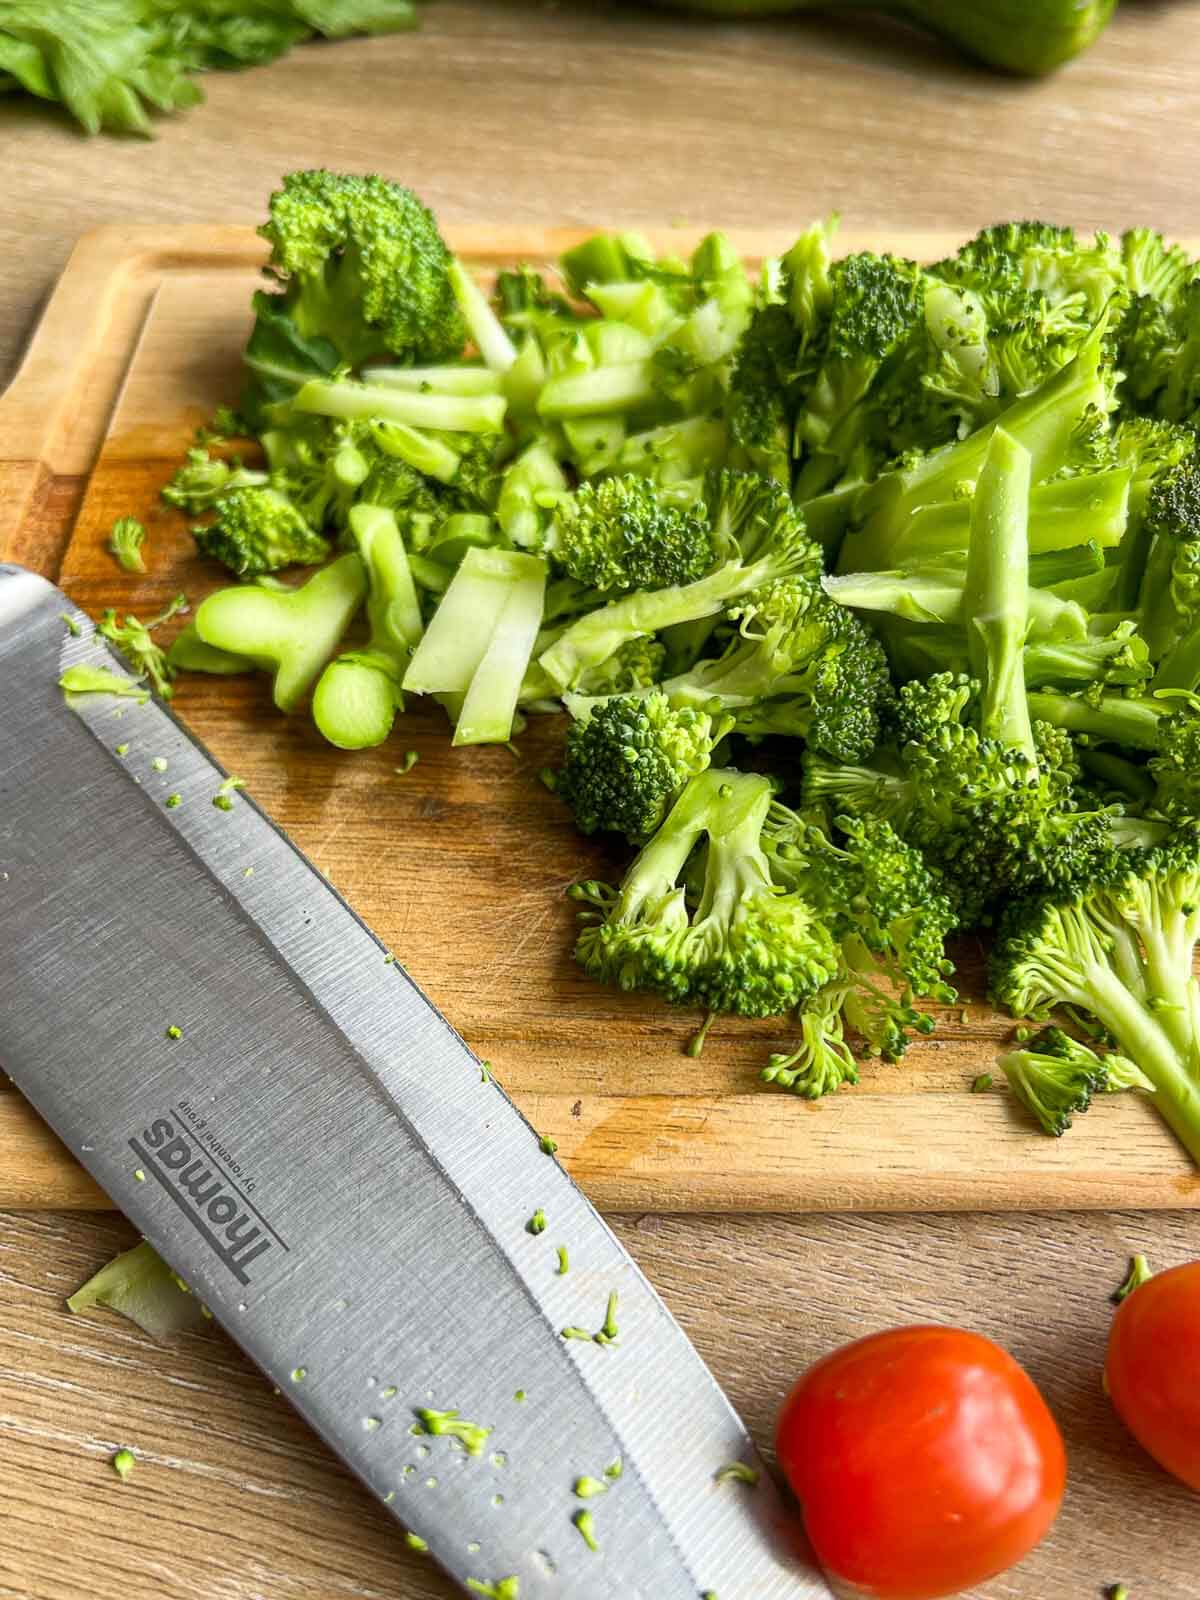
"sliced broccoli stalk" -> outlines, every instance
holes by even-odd
[[[1169,702],[1115,694],[1079,695],[1040,690],[1029,694],[1030,713],[1033,718],[1074,734],[1135,750],[1153,751],[1157,748],[1159,720],[1170,710]]]
[[[517,552],[475,548],[468,550],[410,662],[402,684],[407,691],[463,697],[456,711],[455,744],[505,742],[510,738],[518,700],[542,618],[546,571],[543,560]]]
[[[400,685],[411,655],[423,632],[421,611],[405,545],[391,510],[360,504],[350,510],[349,529],[368,576],[367,614],[370,631],[366,648],[340,656],[324,670],[314,692],[313,716],[318,729],[329,742],[342,749],[368,748],[382,743],[390,733],[396,711],[404,709]]]
[[[505,472],[496,508],[497,521],[507,538],[522,549],[536,551],[544,544],[552,510],[558,499],[567,492],[568,483],[548,438],[540,436],[530,443]]]
[[[651,361],[637,361],[595,367],[589,371],[549,377],[541,392],[537,408],[540,416],[546,421],[637,413],[656,402],[655,368]]]
[[[495,373],[504,374],[515,364],[518,352],[507,332],[473,277],[460,260],[454,258],[449,265],[448,276],[455,299],[470,337],[488,369]]]
[[[255,671],[255,663],[246,657],[219,650],[207,644],[200,638],[194,622],[189,622],[176,637],[166,653],[166,660],[172,670],[198,671],[223,676],[236,675]]]
[[[1116,855],[1069,893],[1018,900],[1006,912],[992,956],[991,985],[995,999],[1019,1016],[1043,1016],[1057,1005],[1096,1020],[1155,1090],[1151,1102],[1195,1161],[1200,1162],[1200,1015],[1193,972],[1194,949],[1200,930],[1200,830],[1190,822],[1161,848]]]
[[[823,580],[827,594],[841,605],[871,613],[885,613],[909,622],[963,627],[966,616],[964,597],[965,567],[944,566],[903,570],[837,574]],[[1081,606],[1046,590],[1029,588],[1027,597],[1031,639],[1084,642],[1088,637],[1087,616]]]
[[[446,484],[453,483],[462,465],[462,455],[445,442],[444,438],[405,424],[393,423],[377,423],[373,428],[373,436],[380,449],[387,454],[405,462],[418,472]]]
[[[501,394],[446,394],[385,388],[348,379],[314,380],[305,383],[292,402],[297,411],[352,421],[363,420],[405,424],[414,427],[472,434],[496,433],[503,428],[507,402]]]
[[[1000,426],[992,432],[972,503],[963,602],[970,670],[980,685],[980,729],[984,736],[1025,755],[1032,766],[1037,757],[1025,692],[1023,652],[1028,626],[1028,526],[1031,455]]]
[[[503,392],[503,376],[489,367],[465,363],[457,365],[411,366],[372,366],[362,372],[364,383],[410,392],[431,393],[456,396],[499,394]]]
[[[1127,531],[1129,511],[1130,470],[1115,468],[1059,478],[1033,486],[1029,499],[1029,547],[1032,554],[1042,554],[1078,546],[1082,532],[1103,549],[1118,548]],[[912,514],[893,546],[895,561],[906,565],[953,556],[967,547],[972,499],[965,494],[947,501],[930,503]]]
[[[104,1306],[130,1319],[153,1337],[161,1339],[199,1327],[207,1319],[204,1307],[147,1242],[143,1242],[109,1261],[66,1301],[69,1311],[80,1314],[95,1306]]]
[[[905,536],[910,518],[924,507],[955,500],[959,485],[977,480],[996,424],[992,421],[960,441],[929,452],[910,464],[884,474],[864,493],[858,510],[863,524],[846,535],[839,559],[839,572],[892,567],[897,543]],[[1106,321],[1102,317],[1072,360],[1032,392],[1003,411],[1003,429],[1031,454],[1031,479],[1038,484],[1053,477],[1070,463],[1079,431],[1091,418],[1106,416],[1111,405],[1109,372],[1102,366]]]
[[[193,619],[201,641],[220,650],[252,660],[257,667],[274,673],[273,693],[276,706],[285,713],[295,709],[335,650],[366,595],[367,575],[359,555],[350,552],[319,571],[300,587],[285,592],[249,584],[217,591],[202,602]]]

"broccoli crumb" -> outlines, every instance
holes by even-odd
[[[142,685],[141,680],[122,677],[108,669],[86,665],[78,665],[69,668],[60,676],[59,687],[67,694],[85,694],[100,693],[133,698],[143,705],[149,698],[149,691]]]
[[[1108,1592],[1108,1600],[1129,1600],[1130,1594],[1130,1590],[1126,1584],[1121,1583],[1111,1586]]]
[[[175,792],[165,798],[164,805],[169,809],[174,809],[181,805],[182,801],[181,793]]]
[[[595,1536],[594,1519],[590,1510],[582,1509],[576,1511],[572,1519],[573,1523],[587,1547],[593,1552],[598,1552],[599,1546]]]
[[[135,1460],[133,1452],[127,1448],[120,1448],[110,1457],[110,1464],[113,1470],[122,1481],[128,1481],[134,1468]]]
[[[557,1143],[549,1135],[542,1135],[539,1141],[539,1147],[542,1153],[552,1156],[555,1154],[558,1148]]]
[[[519,1389],[514,1394],[514,1401],[517,1403],[523,1403],[526,1401],[527,1397],[526,1391]]]
[[[150,764],[153,771],[160,774],[168,771],[168,763],[166,759],[161,757],[157,757],[152,759]]]
[[[165,1035],[168,1039],[177,1040],[183,1036],[183,1031],[179,1026],[172,1024],[165,1029]]]
[[[438,1411],[419,1407],[415,1412],[419,1425],[412,1431],[433,1436],[448,1436],[458,1440],[470,1456],[481,1455],[487,1440],[493,1430],[459,1418],[457,1410]]]
[[[122,742],[114,747],[114,754],[122,758],[128,755],[130,748],[129,742]]]
[[[618,1301],[618,1295],[616,1291],[612,1291],[609,1295],[607,1303],[605,1317],[601,1327],[593,1337],[596,1344],[607,1345],[615,1343],[617,1339],[619,1330],[616,1321],[616,1313]]]
[[[80,637],[82,631],[76,620],[67,613],[60,613],[60,617],[66,627],[68,634],[72,637]]]
[[[568,1250],[566,1246],[559,1246],[557,1249],[557,1262],[556,1275],[566,1275],[569,1269],[569,1263]]]
[[[1120,1304],[1139,1287],[1150,1279],[1154,1275],[1144,1254],[1136,1254],[1131,1257],[1129,1270],[1125,1279],[1111,1297],[1113,1303]]]
[[[292,1382],[297,1383],[303,1382],[307,1376],[307,1369],[303,1366],[296,1366],[290,1374]]]
[[[572,1492],[578,1498],[586,1500],[607,1492],[608,1484],[589,1475],[580,1475],[574,1482]]]
[[[405,754],[401,765],[392,769],[396,775],[407,775],[419,762],[419,752],[410,749]]]
[[[134,1169],[133,1175],[136,1182],[141,1183],[146,1182],[146,1175],[143,1169],[139,1168]]]
[[[532,1235],[540,1235],[546,1231],[547,1221],[543,1208],[538,1208],[526,1223],[526,1231]]]
[[[751,1487],[757,1486],[760,1478],[759,1471],[745,1463],[739,1462],[732,1462],[719,1469],[714,1475],[714,1481],[718,1483],[735,1482]]]
[[[586,1330],[577,1326],[567,1326],[560,1330],[560,1336],[565,1340],[579,1340],[591,1343],[593,1335]]]
[[[485,1597],[485,1600],[519,1600],[519,1580],[515,1575],[490,1583],[474,1578],[465,1579],[465,1588],[475,1594]]]
[[[993,1087],[994,1080],[992,1074],[985,1072],[976,1076],[970,1087],[972,1093],[977,1094],[986,1092]]]
[[[428,1544],[425,1540],[415,1533],[411,1531],[406,1531],[405,1536],[405,1541],[408,1547],[414,1551],[421,1553],[427,1553],[429,1548]]]
[[[685,1045],[684,1053],[691,1058],[698,1058],[702,1053],[705,1047],[709,1031],[716,1015],[716,1011],[709,1011],[700,1026],[689,1038]]]
[[[486,1084],[492,1081],[492,1066],[490,1062],[485,1060],[480,1063],[480,1082]]]
[[[623,1471],[623,1464],[620,1458],[617,1458],[604,1469],[604,1477],[610,1481],[617,1481],[622,1477]]]
[[[239,777],[231,775],[222,782],[212,800],[213,807],[226,812],[233,810],[233,792],[245,788],[245,781]]]

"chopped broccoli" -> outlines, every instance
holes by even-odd
[[[163,1338],[198,1327],[206,1320],[203,1306],[147,1242],[143,1242],[109,1261],[66,1301],[69,1310],[78,1314],[94,1306],[106,1306],[131,1320],[154,1338]]]
[[[135,1464],[135,1458],[133,1452],[127,1448],[121,1448],[114,1453],[110,1459],[110,1465],[117,1476],[123,1481],[128,1481],[132,1474]]]
[[[147,569],[142,550],[146,537],[146,530],[142,523],[133,517],[122,517],[115,522],[110,534],[108,548],[121,567],[128,572],[145,573]]]
[[[706,576],[688,583],[629,593],[576,620],[539,658],[539,664],[562,689],[577,686],[584,673],[611,657],[628,639],[655,634],[670,626],[719,614],[723,607],[779,578],[805,573],[813,577],[820,571],[820,552],[807,538],[802,520],[779,485],[755,475],[727,469],[709,474],[705,484],[705,504],[714,563]]]
[[[106,609],[96,627],[97,633],[114,643],[139,676],[148,678],[156,692],[164,699],[172,698],[174,669],[165,652],[152,637],[153,631],[187,608],[186,596],[179,593],[159,615],[145,623],[128,613],[119,619],[116,610]]]
[[[1094,1094],[1136,1086],[1149,1091],[1154,1087],[1132,1062],[1113,1054],[1099,1055],[1088,1046],[1055,1027],[1047,1027],[1022,1047],[1002,1055],[998,1061],[1016,1098],[1030,1111],[1046,1133],[1058,1137],[1072,1126],[1072,1114],[1086,1112]]]
[[[217,519],[210,524],[194,526],[193,533],[199,553],[223,564],[238,577],[252,577],[294,564],[311,565],[326,559],[330,545],[306,520],[290,499],[274,487],[245,486],[221,495],[213,504]]]
[[[659,588],[696,582],[712,568],[714,557],[712,531],[706,516],[693,506],[672,504],[661,497],[649,479],[625,474],[582,484],[571,494],[563,496],[556,504],[547,549],[552,561],[572,578],[603,593]]]
[[[245,468],[235,459],[231,461],[211,455],[207,449],[196,447],[188,450],[186,459],[160,491],[161,498],[168,504],[193,515],[207,511],[226,493],[236,488],[265,486],[270,478],[266,471]]]
[[[634,844],[642,844],[658,829],[683,784],[708,767],[715,747],[729,730],[732,719],[685,707],[674,709],[664,692],[654,691],[644,696],[619,696],[601,701],[568,729],[564,764],[557,776],[556,791],[572,808],[579,829],[588,834],[601,829],[622,833]]]
[[[651,990],[671,1002],[746,1015],[775,1015],[789,1009],[834,977],[837,958],[832,938],[820,920],[799,897],[779,890],[773,883],[761,835],[773,795],[769,779],[712,768],[691,779],[659,829],[632,864],[619,889],[594,883],[576,886],[575,895],[588,906],[576,956],[587,971],[622,988]],[[683,882],[685,868],[696,845],[707,841],[699,903],[690,910]]]
[[[1057,1005],[1095,1019],[1154,1090],[1152,1103],[1195,1159],[1200,1160],[1200,1040],[1192,955],[1200,929],[1200,827],[1189,821],[1165,844],[1145,851],[1110,852],[1063,889],[1020,897],[1006,909],[991,960],[991,988],[996,999],[1018,1016],[1041,1017]]]

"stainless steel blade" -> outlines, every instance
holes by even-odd
[[[326,881],[243,795],[226,812],[211,803],[225,774],[161,705],[97,694],[65,702],[57,681],[65,666],[87,662],[125,670],[57,589],[18,568],[0,569],[0,1063],[111,1196],[328,1443],[458,1580],[487,1586],[515,1576],[521,1597],[792,1600],[828,1594],[765,1474],[755,1491],[714,1477],[727,1462],[756,1460],[744,1429],[691,1346],[616,1239],[467,1048]],[[481,1454],[420,1431],[419,1409],[449,1410],[492,1429]],[[614,1345],[561,1336],[564,1328],[598,1331],[615,1291],[619,1337]],[[573,1486],[619,1461],[623,1470],[601,1498],[579,1501]],[[599,1551],[591,1551],[573,1520],[590,1508]],[[524,1225],[540,1206],[549,1229],[536,1237]],[[569,1272],[555,1272],[558,1243],[569,1247]]]

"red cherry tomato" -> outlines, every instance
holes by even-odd
[[[936,1326],[916,1326],[864,1337],[821,1360],[802,1376],[783,1407],[777,1429],[777,1456],[803,1508],[805,1525],[816,1554],[829,1572],[880,1600],[926,1600],[957,1593],[1012,1566],[1039,1542],[1058,1513],[1066,1481],[1066,1456],[1060,1433],[1037,1388],[1019,1365],[998,1345],[974,1333]]]
[[[1110,1333],[1105,1373],[1108,1390],[1115,1409],[1139,1442],[1163,1467],[1193,1489],[1200,1492],[1200,1265],[1199,1261],[1156,1274],[1130,1294],[1118,1309]]]

